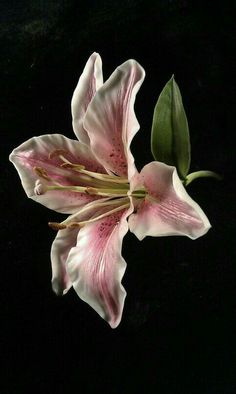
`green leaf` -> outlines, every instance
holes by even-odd
[[[184,184],[186,186],[190,184],[193,181],[198,178],[203,177],[212,177],[218,180],[222,180],[222,176],[212,171],[204,170],[200,170],[202,171],[198,171],[188,174],[185,179]]]
[[[180,91],[178,86],[174,79],[173,75],[163,89],[159,97],[156,105],[154,111],[151,138],[151,150],[154,157],[157,160],[176,167],[180,178],[185,179],[189,169],[191,156],[190,153],[190,144],[189,131],[187,119],[183,105]]]

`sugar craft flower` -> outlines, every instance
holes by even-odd
[[[134,60],[128,60],[116,69],[107,81],[103,83],[101,58],[97,53],[93,53],[88,60],[73,95],[72,102],[73,129],[78,140],[72,140],[59,134],[50,134],[32,138],[13,150],[10,157],[18,172],[27,196],[53,210],[70,215],[60,223],[48,223],[58,232],[51,249],[52,281],[53,290],[58,294],[65,294],[72,286],[81,299],[88,303],[92,308],[114,328],[118,325],[121,319],[126,293],[121,283],[127,264],[121,254],[123,238],[129,229],[141,240],[148,235],[154,236],[183,235],[195,239],[206,233],[210,227],[209,221],[199,206],[188,195],[174,167],[158,161],[154,161],[144,166],[140,173],[136,169],[130,147],[131,142],[139,127],[134,110],[135,97],[143,81],[145,73],[142,67]]]

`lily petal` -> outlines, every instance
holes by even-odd
[[[121,283],[126,267],[126,263],[121,254],[122,243],[124,235],[128,232],[128,225],[126,219],[130,213],[130,209],[117,212],[93,223],[86,224],[79,232],[76,247],[72,248],[67,260],[67,271],[74,288],[80,298],[86,302],[103,318],[108,322],[112,328],[116,328],[121,319],[126,293]]]
[[[69,139],[59,134],[34,137],[25,142],[15,149],[14,149],[9,158],[16,168],[22,181],[22,184],[27,196],[53,210],[64,213],[74,213],[81,206],[88,202],[94,200],[94,196],[86,195],[88,194],[68,191],[51,190],[39,195],[35,195],[35,183],[39,176],[35,173],[34,168],[39,167],[45,169],[48,175],[62,185],[73,185],[76,178],[72,171],[60,167],[62,162],[57,155],[50,159],[49,154],[58,149],[66,152],[66,156],[71,162],[85,165],[87,170],[105,172],[104,168],[99,164],[88,147],[77,141]]]
[[[103,82],[102,67],[102,62],[99,54],[94,52],[90,57],[87,62],[73,94],[71,105],[72,113],[72,121],[73,129],[78,139],[85,144],[89,144],[89,138],[86,131],[83,126],[83,120],[88,106],[93,97],[98,89],[102,86]]]
[[[65,229],[58,231],[57,235],[52,245],[51,252],[52,277],[52,287],[54,291],[57,295],[65,295],[72,285],[67,273],[66,268],[66,261],[69,253],[72,247],[76,245],[76,242],[79,229]]]
[[[197,203],[193,201],[187,193],[178,176],[175,168],[160,162],[151,162],[142,169],[139,178],[133,181],[140,185],[140,178],[149,195],[140,203],[136,203],[136,208],[137,212],[129,217],[129,228],[141,241],[146,235],[155,236],[186,235],[193,240],[205,234],[211,226],[206,216]]]
[[[145,75],[143,68],[135,60],[129,60],[118,67],[110,77],[98,91],[88,107],[84,122],[84,126],[87,131],[89,136],[91,149],[95,155],[107,170],[120,176],[133,176],[135,172],[134,159],[130,151],[130,144],[134,136],[140,127],[135,115],[134,108],[135,97],[141,85]]]
[[[70,251],[72,247],[76,246],[79,227],[75,227],[70,228],[66,228],[62,230],[59,230],[55,239],[52,244],[51,253],[52,279],[52,287],[54,291],[57,295],[65,295],[72,285],[72,284],[67,273],[66,262]],[[97,212],[98,208],[104,205],[106,209],[106,204],[109,199],[107,198],[103,198],[98,201],[94,201],[88,204],[84,207],[74,214],[69,216],[63,223],[63,224],[67,225],[72,222],[75,223],[81,221],[88,220]]]

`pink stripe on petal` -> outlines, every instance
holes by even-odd
[[[126,263],[121,254],[122,243],[124,235],[128,232],[128,227],[126,219],[130,211],[124,210],[107,217],[86,225],[79,231],[76,247],[72,248],[67,261],[67,270],[71,281],[75,290],[81,299],[88,303],[101,317],[108,321],[112,328],[116,328],[121,319],[126,293],[121,283],[122,278],[126,267]]]
[[[111,76],[98,91],[89,105],[84,121],[84,126],[88,133],[90,140],[90,145],[93,152],[98,159],[110,173],[112,172],[120,176],[129,176],[129,178],[134,174],[135,170],[133,157],[130,151],[130,144],[139,127],[134,111],[134,103],[136,94],[139,89],[144,78],[144,71],[140,65],[134,60],[129,60],[116,69]]]
[[[66,293],[72,285],[67,273],[67,269],[66,262],[70,251],[72,247],[76,246],[79,227],[74,227],[61,230],[59,230],[55,239],[52,244],[51,253],[52,277],[52,287],[56,294],[60,295]],[[97,203],[101,204],[106,203],[108,199],[103,198],[99,200],[99,202],[95,201],[86,205],[86,207],[82,208],[75,214],[68,217],[63,223],[68,225],[70,222],[76,223],[76,222],[88,220],[95,215],[98,210]]]
[[[62,149],[66,151],[65,157],[73,163],[85,165],[87,170],[105,172],[104,168],[99,164],[90,150],[86,145],[82,144],[77,141],[69,139],[59,134],[34,137],[25,142],[15,149],[13,151],[10,156],[10,161],[12,161],[18,171],[22,184],[27,196],[53,210],[64,213],[74,213],[78,208],[91,201],[94,200],[94,196],[68,191],[63,191],[53,190],[41,195],[35,195],[35,183],[39,176],[34,172],[34,167],[42,167],[53,180],[65,186],[78,184],[79,177],[72,170],[61,168],[62,161],[57,155],[49,160],[49,154],[57,149]],[[51,184],[47,180],[46,183]]]
[[[94,96],[97,90],[101,87],[103,83],[102,68],[102,62],[100,57],[98,53],[93,53],[90,57],[87,62],[73,94],[71,105],[72,113],[72,122],[74,131],[78,139],[85,144],[89,144],[89,139],[86,131],[83,126],[83,120],[88,106],[90,102]]]
[[[197,203],[193,201],[184,188],[178,176],[175,168],[159,162],[152,162],[145,166],[141,172],[138,181],[141,179],[150,197],[146,197],[142,202],[134,202],[136,206],[136,213],[131,215],[129,219],[129,229],[141,240],[148,235],[152,236],[185,235],[193,239],[195,239],[205,234],[211,226],[206,216]]]

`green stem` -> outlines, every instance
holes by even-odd
[[[220,175],[212,171],[204,170],[200,170],[202,171],[198,171],[188,174],[183,182],[185,186],[187,186],[193,181],[198,178],[203,177],[212,177],[216,179],[220,180],[223,178]]]

